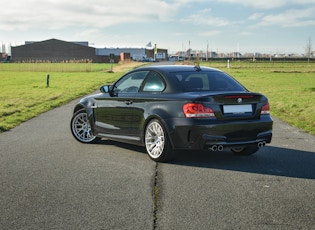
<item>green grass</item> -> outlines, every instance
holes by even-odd
[[[0,71],[13,72],[92,72],[101,71],[105,69],[109,69],[110,68],[110,64],[103,64],[83,63],[85,64],[79,63],[9,63],[4,64],[6,63],[0,65]]]
[[[33,63],[29,64],[17,64],[12,63],[8,64],[0,64],[0,132],[6,131],[39,114],[64,104],[76,98],[92,92],[98,89],[101,85],[113,82],[118,77],[123,73],[120,72],[110,73],[111,68],[111,64],[93,64],[89,63],[81,64],[76,63],[62,64],[50,63],[52,64],[37,64]],[[46,84],[46,77],[48,73],[50,75],[49,88]]]
[[[92,92],[98,89],[101,85],[112,82],[124,72],[133,67],[127,65],[118,69],[115,73],[108,73],[111,67],[110,64],[74,63],[33,63],[29,64],[23,63],[0,63],[0,132],[8,130],[31,118],[36,116],[41,113],[64,104],[76,98]],[[266,95],[269,99],[271,107],[271,114],[295,126],[315,135],[315,63],[299,62],[230,62],[230,68],[227,68],[227,63],[219,62],[200,63],[200,64],[217,68],[227,72],[233,76],[251,91],[260,92]],[[46,77],[48,73],[50,76],[50,86],[46,88]]]

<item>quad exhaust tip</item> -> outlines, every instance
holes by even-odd
[[[223,151],[224,149],[223,145],[213,145],[209,147],[209,150],[214,151]],[[265,141],[260,141],[262,142],[258,142],[258,144],[257,144],[259,148],[261,148],[265,147],[266,143]]]
[[[208,148],[212,151],[223,151],[224,147],[221,145],[213,145]]]

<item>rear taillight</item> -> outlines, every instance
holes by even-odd
[[[269,102],[266,103],[268,104],[266,104],[262,107],[261,114],[270,114],[270,109]]]
[[[203,104],[197,103],[188,103],[183,106],[183,111],[186,117],[189,118],[215,118],[215,116],[214,112],[211,108],[207,107],[206,108]]]

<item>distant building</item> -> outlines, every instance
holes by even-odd
[[[11,47],[11,51],[12,61],[17,62],[71,62],[69,61],[78,62],[82,62],[93,61],[95,58],[95,48],[84,45],[86,43],[76,43],[63,41],[55,39],[50,39],[45,41],[35,42],[28,42],[24,45],[13,47]]]
[[[154,53],[154,49],[138,48],[96,48],[96,55],[99,56],[107,56],[111,54],[113,54],[116,56],[122,55],[120,54],[125,53],[129,53],[132,60],[139,61],[152,61],[154,60],[159,61],[163,61],[168,60],[168,51],[165,49],[157,49],[155,55]]]
[[[11,62],[11,56],[6,53],[0,53],[0,62]]]
[[[107,63],[111,61],[109,55],[114,56],[114,62],[116,63],[122,60],[132,59],[138,61],[168,60],[168,53],[166,49],[156,49],[134,48],[99,48],[89,47],[87,42],[69,42],[53,39],[42,41],[27,41],[24,45],[13,47],[11,47],[12,61],[17,62],[88,62]]]
[[[167,61],[169,59],[168,50],[166,49],[157,48],[155,49],[146,49],[146,53],[148,58],[152,59],[152,58],[156,61]]]
[[[123,53],[129,53],[132,60],[140,61],[147,58],[146,49],[144,48],[96,48],[96,55],[101,56],[107,56],[111,54],[114,54],[115,56],[119,56]]]

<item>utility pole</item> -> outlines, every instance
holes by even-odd
[[[310,62],[310,60],[312,53],[312,40],[310,36],[309,38],[306,45],[305,52],[306,50],[306,55],[308,59],[308,62]]]
[[[190,39],[189,42],[189,62],[191,58],[191,52],[190,43]]]
[[[209,44],[207,39],[207,45],[206,56],[206,60],[208,63],[208,56]]]

